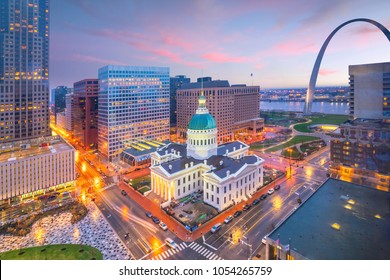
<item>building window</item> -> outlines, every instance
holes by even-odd
[[[208,183],[206,183],[206,184],[206,188],[208,191],[209,187]]]
[[[188,179],[189,182],[191,180],[191,176],[189,174]]]
[[[185,189],[187,188],[183,187],[183,195],[185,193]]]
[[[214,202],[214,195],[211,195],[211,201]]]
[[[180,189],[178,189],[178,196],[180,196]]]
[[[181,180],[179,178],[178,182],[178,186],[180,186]]]
[[[194,190],[196,185],[194,181],[193,186],[193,188]]]
[[[231,184],[229,184],[229,191],[231,191]]]
[[[219,188],[220,187],[216,186],[216,193],[219,194]]]
[[[217,196],[217,204],[219,204],[219,198]]]
[[[186,180],[185,179],[187,178],[183,177],[183,182],[184,184]]]
[[[211,191],[214,192],[214,185],[211,185]]]
[[[224,185],[224,193],[226,193],[227,189],[226,185],[225,187]]]
[[[208,201],[209,197],[209,193],[206,193],[206,198]]]
[[[226,204],[226,197],[224,197],[224,204]]]
[[[196,175],[196,174],[194,172],[193,177],[194,180]]]

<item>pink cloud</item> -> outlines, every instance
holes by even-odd
[[[160,49],[154,50],[156,49],[148,49],[150,50],[146,50],[146,51],[159,56],[162,57],[168,58],[169,60],[174,62],[179,63],[181,62],[181,58],[176,54],[168,50]]]
[[[247,57],[237,57],[229,56],[223,53],[211,52],[212,53],[207,53],[202,55],[201,57],[207,60],[212,62],[223,63],[231,62],[238,63],[246,62],[250,59]]]
[[[277,52],[281,54],[294,55],[299,55],[309,53],[314,53],[319,51],[319,49],[316,45],[312,43],[306,44],[303,45],[298,42],[294,41],[286,41],[276,45],[274,48]]]
[[[105,59],[87,55],[75,54],[71,57],[73,60],[87,62],[92,62],[106,65],[107,64],[122,65],[126,65],[126,63],[115,60],[113,60]]]
[[[190,51],[193,49],[193,45],[191,43],[184,41],[177,37],[175,37],[171,35],[167,35],[162,37],[162,40],[164,44],[175,47],[178,47],[186,51]]]
[[[320,69],[319,71],[319,75],[321,76],[325,76],[334,74],[338,72],[339,71],[328,69]]]

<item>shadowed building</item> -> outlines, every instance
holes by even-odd
[[[188,78],[184,75],[178,75],[174,77],[170,77],[170,122],[171,126],[176,126],[177,120],[177,110],[176,106],[177,94],[177,90],[180,89],[183,84],[190,83],[190,78]]]
[[[367,187],[333,179],[328,179],[317,191],[283,222],[267,237],[266,246],[266,259],[291,259],[300,260],[304,259],[319,260],[390,260],[390,214],[389,207],[390,193]]]
[[[84,149],[88,150],[97,148],[98,138],[98,100],[99,84],[98,79],[85,79],[74,83],[74,93],[72,96],[72,114],[74,126],[73,131],[74,137]]]

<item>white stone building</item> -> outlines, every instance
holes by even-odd
[[[76,180],[75,171],[75,152],[74,148],[57,135],[52,137],[38,138],[31,140],[9,143],[1,147],[0,160],[0,200],[11,199],[16,197],[23,198],[42,194],[49,190],[55,190],[63,188],[69,189],[75,187]]]
[[[191,119],[188,126],[188,136],[186,145],[173,143],[164,146],[152,154],[151,178],[152,190],[166,201],[170,201],[174,199],[179,199],[199,190],[203,190],[203,201],[221,211],[231,205],[250,198],[263,184],[263,159],[255,155],[249,155],[249,146],[239,141],[224,144],[217,147],[217,129],[215,120],[208,111],[205,105],[205,98],[202,94],[199,99],[199,107]]]

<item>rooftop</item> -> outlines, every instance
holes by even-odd
[[[207,88],[226,87],[230,87],[230,85],[228,81],[226,80],[214,80],[210,81],[204,81],[203,84],[203,88]],[[191,83],[186,83],[181,86],[180,90],[194,89],[198,89],[202,88],[202,82],[195,82]]]
[[[349,120],[341,124],[340,126],[359,126],[373,128],[390,128],[390,122],[386,122],[382,120],[378,119],[368,119],[356,118],[358,119],[350,120]]]
[[[150,154],[155,151],[164,146],[172,142],[166,141],[161,142],[159,141],[150,140],[146,140],[144,141],[139,141],[135,143],[130,145],[131,147],[127,149],[123,150],[123,152],[122,153],[136,157],[138,157]]]
[[[39,156],[73,150],[74,148],[66,142],[59,136],[50,137],[35,139],[28,141],[23,141],[11,143],[7,143],[2,146],[0,150],[0,162],[4,162],[16,160],[20,160],[28,157]]]
[[[309,259],[325,260],[358,259],[370,260],[379,259],[390,259],[390,193],[334,179],[328,179],[319,189],[270,235],[271,239],[275,240],[279,238],[280,244],[287,245],[290,237],[290,248]]]

